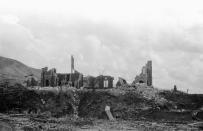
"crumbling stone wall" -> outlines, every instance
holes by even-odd
[[[83,86],[86,88],[94,88],[94,85],[95,77],[91,76],[87,76],[83,78]]]
[[[142,71],[141,74],[136,76],[134,82],[133,80],[133,84],[140,83],[144,83],[148,85],[148,86],[152,86],[152,61],[147,61],[146,65],[142,67]]]
[[[101,75],[96,77],[90,76],[88,76],[84,78],[84,87],[89,88],[98,88],[102,89],[109,88],[113,88],[113,82],[114,78],[110,76],[107,76]]]
[[[33,86],[37,86],[39,84],[37,78],[32,76],[31,76],[27,78],[25,82],[26,82],[26,86],[28,87]]]
[[[116,87],[118,87],[123,86],[121,87],[126,86],[128,85],[126,80],[123,78],[119,77],[117,83],[116,82]]]
[[[49,86],[53,86],[51,87],[57,86],[57,80],[58,82],[56,70],[57,69],[53,68],[49,70],[48,71],[48,67],[44,67],[46,68],[42,68],[41,77],[41,85],[42,87]]]
[[[57,86],[61,86],[69,84],[71,86],[79,88],[79,87],[83,86],[83,74],[77,71],[76,71],[73,73],[72,74],[68,73],[56,73],[56,69],[55,68],[48,70],[48,67],[44,67],[46,68],[42,68],[41,77],[41,86],[43,87],[50,86],[54,87]]]
[[[101,75],[97,77],[96,76],[95,83],[94,84],[95,88],[112,88],[113,86],[113,82],[114,78],[110,76],[105,76]]]

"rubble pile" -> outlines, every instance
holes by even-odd
[[[111,111],[113,115],[115,118],[124,119],[137,119],[137,117],[142,110],[145,110],[152,109],[154,105],[152,104],[154,104],[152,100],[148,100],[144,98],[140,95],[134,92],[128,91],[130,92],[125,92],[123,95],[123,91],[119,96],[118,94],[114,95],[115,94],[111,92],[113,91],[101,91],[99,92],[87,92],[83,94],[81,98],[81,102],[79,108],[79,116],[84,117],[94,117],[98,118],[107,119],[107,117],[104,109],[105,109],[106,104],[107,105],[111,107]]]
[[[179,111],[184,119],[192,120],[191,111],[200,108],[202,105],[202,96],[191,95],[182,93],[167,91],[161,91],[155,88],[143,85],[137,85],[135,86],[131,86],[127,88],[119,88],[98,90],[69,88],[56,90],[52,89],[51,90],[29,89],[22,87],[18,86],[7,89],[0,90],[2,95],[1,96],[1,104],[0,108],[1,112],[14,113],[35,114],[42,115],[48,117],[55,117],[57,118],[68,115],[73,115],[77,119],[78,116],[84,118],[91,118],[108,119],[105,109],[106,105],[110,107],[110,111],[115,119],[122,119],[127,120],[132,119],[136,120],[141,119],[155,118],[160,119],[167,119],[167,114],[174,115],[174,116],[178,114],[174,113],[170,113],[174,108],[176,112]],[[33,118],[33,120],[37,120],[39,118]],[[163,112],[161,116],[159,112]],[[183,109],[185,110],[177,110],[179,109]],[[187,114],[185,113],[187,110]]]
[[[176,109],[183,110],[196,110],[201,108],[203,104],[203,95],[199,94],[188,94],[180,91],[176,91],[162,90],[164,91],[160,91],[159,94],[160,96],[169,101],[174,105]]]
[[[119,77],[117,82],[116,85],[117,88],[121,87],[124,88],[128,88],[129,86],[129,85],[125,79],[120,77]]]
[[[51,90],[34,90],[24,89],[23,91],[21,90],[9,95],[9,91],[4,90],[5,95],[1,96],[2,98],[2,105],[0,109],[3,112],[11,112],[31,114],[45,114],[49,116],[59,117],[72,114],[78,115],[81,117],[88,117],[103,118],[107,119],[105,111],[106,104],[111,107],[111,111],[114,117],[117,118],[127,119],[130,118],[136,118],[136,115],[140,113],[138,112],[143,109],[147,109],[152,108],[153,102],[144,98],[136,92],[127,91],[123,92],[116,92],[116,90],[103,90],[97,91],[93,90],[71,90],[73,89],[58,91],[58,92]]]
[[[158,95],[159,90],[155,88],[152,88],[144,84],[136,84],[135,87],[137,93],[142,95],[144,98],[149,99],[154,99],[159,96]]]
[[[159,94],[160,92],[161,91],[156,88],[153,88],[143,84],[142,85],[138,84],[137,84],[135,88],[137,93],[144,97],[145,98],[149,100],[153,100],[157,107],[158,106],[160,108],[174,108],[170,106],[172,106],[170,100],[165,99],[164,97]]]

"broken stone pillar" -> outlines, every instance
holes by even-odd
[[[111,112],[110,111],[110,106],[106,106],[105,109],[105,111],[110,121],[114,121],[114,119]]]
[[[46,82],[45,81],[45,74],[47,73],[48,69],[48,67],[45,67],[41,69],[41,87],[44,87]]]
[[[174,90],[172,91],[176,92],[177,91],[177,87],[178,86],[174,85]]]
[[[146,66],[147,80],[147,84],[148,86],[152,86],[152,61],[151,60],[147,62]]]

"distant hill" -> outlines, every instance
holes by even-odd
[[[26,76],[28,76],[32,75],[38,80],[40,80],[41,70],[39,69],[35,69],[24,64],[18,61],[13,59],[7,58],[0,56],[0,83],[7,81],[10,83],[22,83],[26,80]]]

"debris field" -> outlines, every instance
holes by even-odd
[[[0,109],[1,113],[1,121],[11,122],[18,130],[27,130],[29,128],[35,129],[50,130],[92,130],[173,130],[178,129],[183,130],[187,129],[198,130],[202,128],[202,123],[194,124],[202,121],[202,112],[198,112],[201,108],[203,104],[203,95],[195,95],[177,91],[158,90],[158,89],[142,85],[137,85],[126,88],[121,87],[109,89],[81,89],[61,87],[57,88],[42,89],[36,88],[29,88],[29,89],[19,85],[8,88],[0,88],[1,93],[0,97],[1,103]],[[109,106],[114,120],[110,121],[105,111],[107,105]]]

